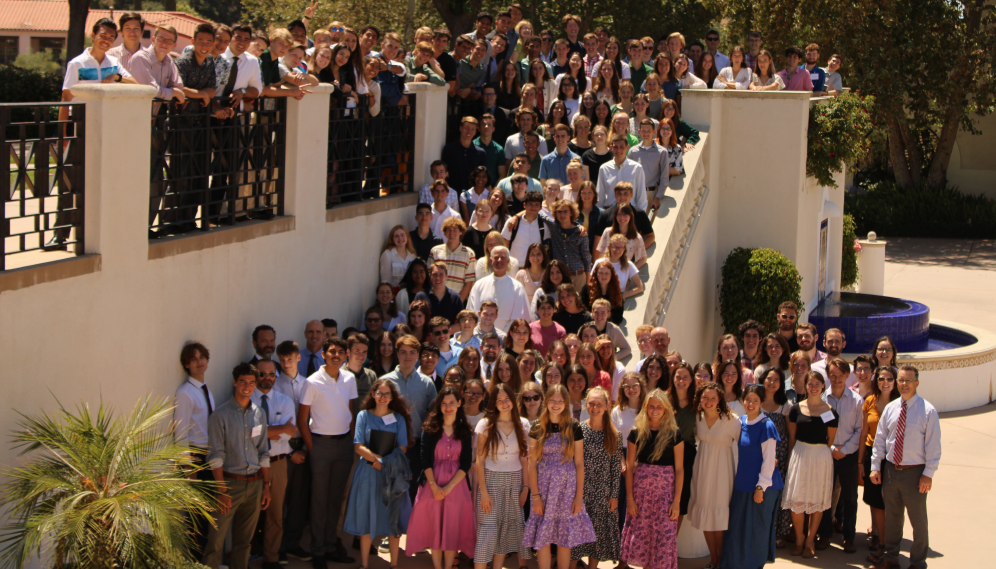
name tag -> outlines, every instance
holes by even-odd
[[[825,422],[823,423],[828,423],[835,419],[834,415],[833,415],[832,411],[828,411],[823,414],[819,417]]]
[[[386,416],[382,417],[382,420],[385,425],[390,425],[396,423],[397,421],[393,413]]]
[[[261,435],[262,431],[262,426],[260,425],[256,425],[258,426],[253,427],[251,433],[251,437],[256,437]]]
[[[811,72],[811,79],[814,81],[818,81],[819,79],[819,74],[815,72]]]

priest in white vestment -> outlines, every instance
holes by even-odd
[[[512,321],[519,318],[530,321],[529,302],[523,285],[506,273],[510,263],[509,250],[503,246],[497,246],[491,250],[491,263],[494,270],[493,273],[475,282],[467,299],[466,308],[475,312],[479,311],[482,303],[489,300],[496,302],[498,306],[498,316],[494,323],[494,327],[506,332]]]

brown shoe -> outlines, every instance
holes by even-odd
[[[791,555],[796,556],[802,555],[802,554],[804,550],[804,545],[796,545],[793,549],[791,553]]]
[[[815,541],[815,550],[824,550],[828,548],[830,544],[830,540],[826,538],[817,537]]]
[[[843,551],[846,553],[855,553],[856,549],[853,543],[854,542],[849,542],[845,541],[843,544]]]
[[[814,558],[816,555],[815,550],[812,548],[805,548],[801,556],[806,559]]]

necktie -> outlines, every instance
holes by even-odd
[[[312,353],[309,357],[309,361],[306,373],[309,377],[317,371],[317,368],[315,364],[316,355]]]
[[[488,364],[486,368],[486,379],[490,380],[492,377],[492,364]]]
[[[237,81],[239,58],[233,58],[232,65],[229,75],[228,80],[222,93],[222,98],[227,98],[232,92]]]
[[[268,422],[269,418],[268,397],[265,393],[264,395],[261,396],[261,406],[263,410],[266,415]]]
[[[897,425],[897,432],[894,445],[893,464],[897,466],[901,465],[903,456],[903,449],[906,421],[906,417],[907,409],[906,400],[902,400],[900,413]]]
[[[213,408],[209,391],[206,385],[202,385],[201,388],[204,394],[207,404],[209,417],[213,412]]]

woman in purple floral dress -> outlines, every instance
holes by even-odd
[[[533,512],[526,524],[522,545],[536,549],[539,569],[551,569],[551,544],[557,544],[557,569],[569,569],[571,548],[597,540],[584,504],[584,445],[582,428],[567,409],[569,394],[565,386],[558,384],[550,387],[546,396],[546,405],[538,421],[529,433],[529,482]]]
[[[621,562],[649,569],[677,569],[677,522],[680,512],[680,497],[684,480],[683,471],[684,442],[679,435],[673,409],[665,392],[656,389],[649,393],[628,437],[626,480],[627,496],[627,516],[622,535]]]

